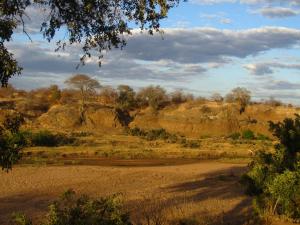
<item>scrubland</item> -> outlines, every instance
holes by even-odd
[[[0,122],[6,114],[21,113],[25,118],[25,122],[21,128],[20,138],[24,141],[21,161],[8,173],[0,172],[0,224],[7,224],[13,212],[21,211],[31,216],[34,221],[40,221],[47,210],[47,206],[63,192],[69,188],[92,197],[107,196],[118,193],[121,197],[125,208],[129,213],[134,224],[153,224],[157,225],[170,224],[190,225],[195,224],[259,224],[254,215],[250,197],[246,196],[240,182],[240,176],[247,170],[247,166],[257,151],[262,150],[272,153],[274,144],[278,142],[268,130],[268,121],[280,121],[287,117],[292,117],[300,110],[291,106],[262,103],[249,103],[242,113],[238,103],[187,97],[179,101],[174,101],[170,96],[167,103],[163,100],[158,108],[145,104],[126,107],[117,100],[118,93],[103,93],[85,101],[84,122],[76,91],[61,91],[55,99],[51,90],[57,95],[58,89],[52,89],[33,91],[29,93],[13,90],[8,94],[3,94],[1,99]],[[285,224],[285,221],[267,220],[264,224]]]

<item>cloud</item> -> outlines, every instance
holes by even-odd
[[[231,24],[232,22],[232,20],[231,19],[226,17],[225,15],[227,14],[221,12],[220,13],[214,14],[202,14],[200,15],[201,19],[208,22],[211,21],[215,21],[220,23],[221,24]],[[177,28],[179,28],[178,26]]]
[[[295,16],[299,14],[299,12],[295,10],[290,8],[278,7],[273,7],[275,8],[270,7],[266,7],[259,10],[259,13],[266,17],[273,18],[281,18]]]
[[[244,68],[250,71],[251,74],[256,75],[260,75],[273,74],[274,72],[273,68],[285,69],[289,69],[300,70],[300,64],[289,64],[274,62],[264,62],[266,63],[249,64],[245,65]]]
[[[136,32],[130,37],[128,37],[128,43],[124,50],[113,50],[105,54],[101,68],[98,67],[96,56],[88,61],[87,65],[76,70],[76,66],[82,53],[79,45],[68,46],[64,52],[54,52],[54,46],[47,45],[43,42],[37,42],[26,45],[22,43],[11,43],[7,46],[15,55],[17,59],[24,68],[23,74],[18,82],[19,87],[30,86],[36,87],[36,81],[41,85],[47,86],[52,82],[61,83],[69,76],[75,73],[85,73],[96,76],[100,78],[120,80],[151,81],[163,82],[178,81],[186,82],[189,78],[199,76],[207,76],[209,71],[230,63],[236,58],[244,58],[250,56],[255,56],[264,52],[279,48],[285,49],[291,47],[297,46],[300,42],[300,30],[277,27],[265,27],[261,28],[236,31],[207,28],[179,29],[166,29],[163,37],[157,34],[153,36]],[[269,71],[261,69],[262,73],[272,72],[272,66],[269,65]],[[27,84],[32,82],[33,85]]]
[[[231,24],[232,22],[232,20],[228,18],[222,18],[218,21],[222,24]]]
[[[273,74],[274,71],[268,66],[270,65],[262,64],[247,64],[249,65],[245,65],[244,68],[250,71],[250,73],[254,75],[258,75]]]
[[[265,86],[265,89],[274,90],[299,90],[300,88],[300,83],[292,83],[288,81],[274,81],[270,83]]]
[[[224,3],[234,3],[237,1],[235,0],[191,0],[190,2],[195,4],[206,5],[210,5]]]
[[[257,4],[278,5],[276,4],[281,5],[300,6],[300,2],[297,0],[192,0],[191,3],[194,3],[204,5],[209,5],[225,3],[236,3],[252,5]]]
[[[49,15],[48,9],[40,7],[34,6],[30,6],[26,8],[25,13],[23,17],[24,25],[24,30],[29,34],[35,34],[40,33],[42,23],[46,20],[48,15]],[[23,32],[23,25],[21,24],[19,24],[18,28],[17,26],[16,32],[21,33]]]
[[[300,42],[300,30],[280,27],[265,27],[261,28],[237,31],[216,29],[212,28],[178,29],[166,29],[163,38],[159,35],[150,36],[138,33],[128,39],[128,44],[125,49],[126,55],[131,58],[136,58],[147,61],[164,60],[169,60],[181,63],[207,63],[211,62],[218,63],[224,63],[230,61],[233,57],[238,58],[244,58],[248,56],[253,56],[273,49],[284,48],[284,49],[298,45]]]

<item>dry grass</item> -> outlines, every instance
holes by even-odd
[[[175,159],[198,160],[218,160],[234,162],[248,162],[255,151],[262,149],[272,149],[272,141],[250,141],[242,140],[234,141],[230,139],[222,138],[208,138],[196,139],[201,145],[195,148],[188,148],[184,147],[179,143],[169,143],[162,140],[150,141],[137,137],[130,136],[123,134],[116,134],[112,135],[104,134],[90,134],[87,136],[79,137],[78,145],[74,146],[46,147],[33,147],[25,149],[22,164],[87,164],[94,165],[102,164],[103,160],[108,158],[117,160],[134,159]]]

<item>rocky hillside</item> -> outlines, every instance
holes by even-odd
[[[266,135],[270,135],[268,131],[268,121],[280,121],[287,117],[293,117],[295,113],[300,113],[300,110],[293,107],[281,106],[276,107],[264,104],[254,104],[247,106],[246,110],[241,115],[237,105],[233,103],[220,103],[209,101],[201,102],[193,101],[189,101],[181,104],[172,104],[162,109],[155,111],[149,107],[130,112],[130,114],[121,113],[112,106],[108,106],[98,103],[89,104],[84,113],[85,121],[80,121],[80,106],[77,104],[56,104],[52,106],[45,112],[38,111],[38,113],[30,112],[30,116],[27,116],[27,122],[26,126],[31,129],[45,129],[57,131],[69,131],[86,130],[96,132],[120,132],[127,125],[131,128],[138,127],[144,129],[152,129],[163,128],[172,133],[181,134],[188,137],[219,136],[225,136],[243,130],[250,129],[258,133]],[[0,121],[2,116],[13,111],[20,111],[26,116],[24,109],[17,107],[20,105],[19,100],[15,104],[9,100],[9,106],[1,107],[0,112]]]

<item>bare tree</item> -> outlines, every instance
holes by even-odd
[[[95,94],[96,90],[100,88],[101,87],[100,83],[96,80],[86,75],[82,74],[78,74],[76,75],[75,75],[66,80],[65,83],[71,88],[72,88],[76,89],[80,91],[81,98],[80,105],[80,122],[83,123],[85,122],[85,118],[86,102],[87,98],[92,94]]]
[[[219,103],[223,102],[224,98],[220,95],[222,94],[216,93],[214,93],[213,95],[212,93],[211,100],[216,102]]]
[[[142,105],[147,105],[151,107],[152,109],[156,111],[163,107],[166,102],[168,101],[168,97],[166,93],[165,89],[159,86],[151,86],[153,85],[146,87],[141,89],[138,93],[137,97]]]
[[[241,108],[239,110],[241,115],[245,110],[247,106],[250,102],[251,98],[251,92],[245,88],[238,87],[234,89],[228,94],[227,94],[225,98],[227,102],[234,102],[238,103],[240,107]]]

